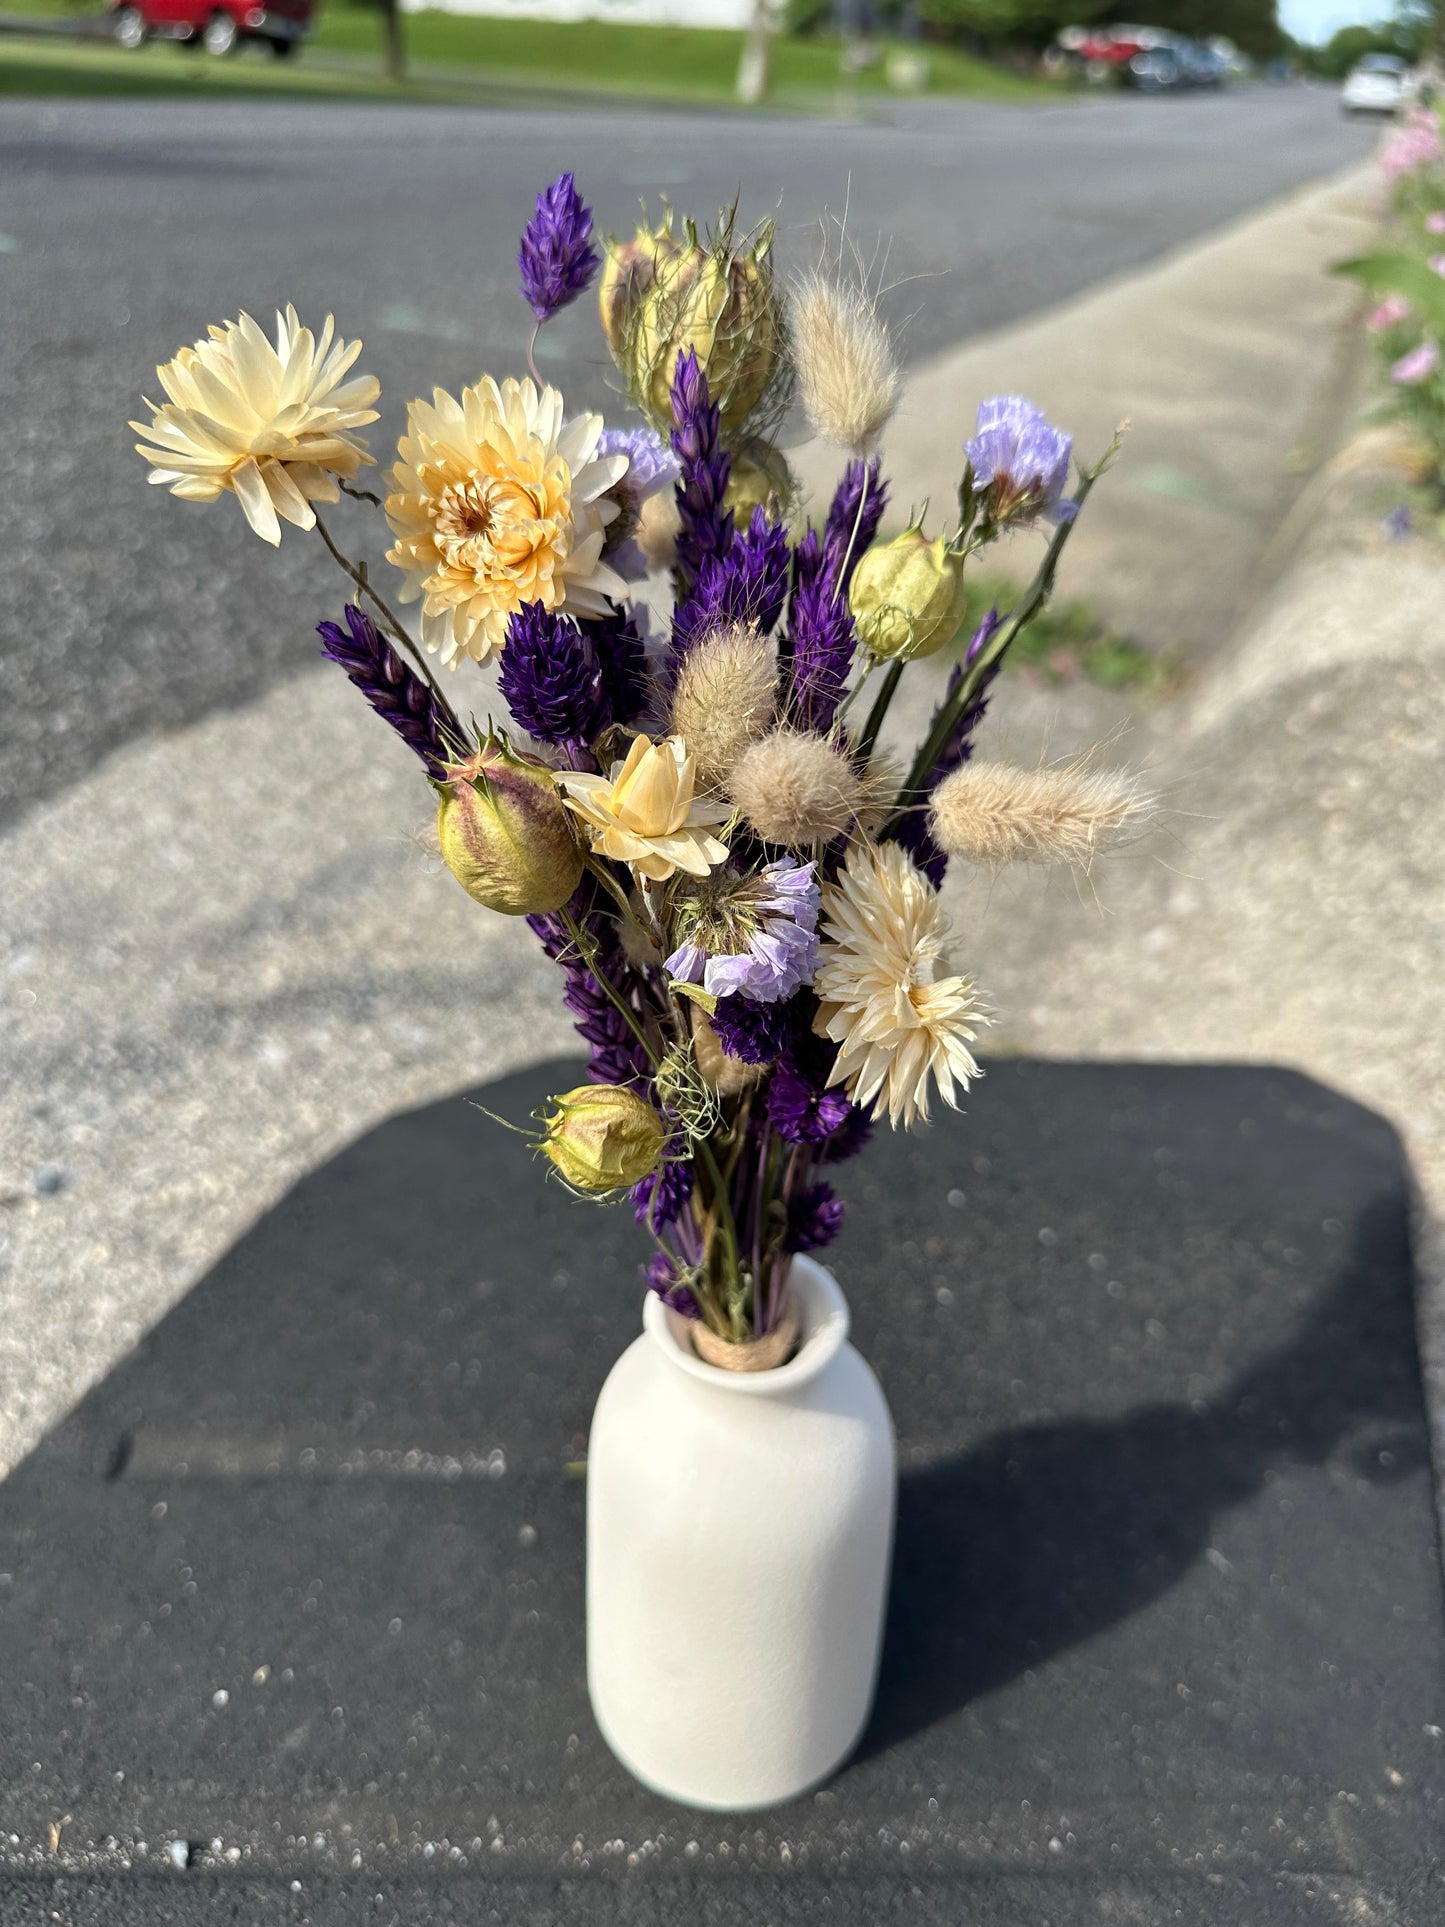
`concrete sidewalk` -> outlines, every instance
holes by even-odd
[[[128,748],[0,841],[3,1076],[0,1080],[0,1469],[11,1465],[301,1176],[386,1115],[572,1046],[555,975],[523,927],[480,914],[422,850],[429,801],[413,761],[333,670],[318,668],[249,708]],[[1430,559],[1391,552],[1349,564],[1320,555],[1236,661],[1158,730],[1151,759],[1178,815],[1170,870],[1146,855],[1099,875],[1112,923],[1064,886],[1007,880],[964,899],[958,948],[1003,1011],[1002,1037],[1050,1053],[1194,1054],[1216,1060],[1283,1053],[1405,1113],[1428,1169],[1439,1121],[1416,1061],[1431,980],[1414,904],[1439,826],[1415,800],[1440,723],[1405,666],[1440,644],[1423,633],[1439,579]],[[1311,294],[1304,237],[1312,234],[1314,276],[1362,225],[1357,188],[1334,186],[1307,220],[1293,202],[1130,283],[1091,302],[1093,338],[1142,387],[1183,289],[1234,288],[1234,330],[1216,313],[1185,426],[1142,425],[1134,449],[1162,449],[1181,472],[1253,474],[1250,513],[1142,490],[1121,469],[1071,552],[1062,592],[1097,595],[1117,569],[1124,612],[1161,608],[1175,573],[1220,610],[1258,559],[1289,477],[1269,464],[1297,442],[1296,422],[1255,423],[1238,404],[1246,367],[1288,368],[1302,422],[1331,369],[1346,301],[1329,281],[1303,336],[1289,302]],[[1025,333],[1033,361],[1007,342],[944,369],[949,439],[978,394],[1032,383],[1048,356],[1086,335],[1074,309]],[[1059,703],[1013,687],[995,705],[1025,754]],[[1302,250],[1273,310],[1249,299],[1265,259],[1293,233]],[[1333,669],[1291,668],[1317,608],[1340,640]],[[1113,396],[1079,387],[1067,412],[1084,445],[1117,412]],[[899,456],[899,494],[926,478],[921,402],[915,455]],[[1118,707],[1090,705],[1068,730],[1106,728]],[[1039,383],[1038,399],[1057,407],[1071,396]]]

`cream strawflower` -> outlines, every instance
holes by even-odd
[[[187,500],[212,503],[227,491],[234,493],[254,531],[273,546],[279,544],[281,518],[305,530],[316,524],[310,503],[338,501],[337,475],[348,480],[372,460],[362,440],[350,431],[375,421],[379,383],[368,375],[342,380],[360,353],[361,343],[334,340],[334,320],[329,315],[318,338],[301,325],[290,305],[278,317],[274,348],[250,315],[210,328],[209,335],[156,369],[168,401],[160,406],[146,399],[154,420],[129,426],[148,438],[136,451],[153,464],[148,480]]]
[[[646,734],[635,737],[625,762],[615,763],[609,777],[560,770],[556,777],[570,807],[590,830],[594,852],[630,864],[639,875],[655,883],[667,880],[679,869],[699,879],[728,857],[728,847],[707,831],[727,819],[727,806],[694,799],[695,763],[680,739],[672,738],[654,745]]]
[[[421,641],[453,668],[464,655],[481,662],[503,645],[510,615],[526,602],[585,616],[607,614],[607,598],[623,599],[628,586],[601,558],[605,529],[619,511],[605,494],[627,472],[627,455],[597,456],[602,417],[583,414],[564,424],[562,396],[554,389],[508,378],[499,385],[489,375],[454,398],[443,390],[411,403],[384,511],[397,540],[387,557],[407,575],[402,601],[422,600]]]
[[[880,1115],[886,1107],[893,1128],[928,1121],[929,1078],[935,1077],[944,1102],[956,1109],[955,1083],[965,1089],[981,1073],[967,1046],[987,1016],[971,981],[954,975],[934,980],[934,969],[948,928],[935,891],[899,845],[855,846],[837,880],[822,890],[824,936],[813,984],[822,1005],[814,1028],[841,1046],[830,1083],[845,1084],[851,1099]]]

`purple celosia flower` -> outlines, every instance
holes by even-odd
[[[422,759],[432,780],[441,780],[447,765],[460,755],[460,746],[448,743],[449,717],[428,684],[397,655],[369,617],[350,603],[344,608],[345,627],[325,620],[317,625],[323,655],[340,666],[373,707]]]
[[[965,443],[965,452],[972,469],[975,489],[989,494],[988,510],[995,521],[1023,524],[1041,517],[1060,524],[1073,518],[1077,505],[1062,499],[1072,453],[1072,437],[1053,427],[1036,407],[1020,396],[999,396],[985,401],[979,406],[975,436]]]
[[[767,1096],[767,1115],[773,1127],[784,1140],[791,1142],[820,1143],[845,1124],[851,1105],[842,1089],[825,1085],[794,1062],[779,1065],[769,1082]]]
[[[671,1153],[656,1172],[631,1189],[629,1196],[634,1205],[636,1222],[656,1233],[674,1225],[691,1198],[694,1179],[691,1165],[676,1154],[681,1147],[675,1143],[668,1148]]]
[[[510,619],[497,683],[516,721],[537,741],[576,748],[589,744],[608,720],[601,671],[594,646],[571,619],[548,611],[540,601],[522,605]]]
[[[591,243],[592,213],[577,193],[573,173],[567,172],[538,196],[535,213],[524,229],[518,256],[522,293],[539,323],[546,322],[585,290],[601,260]]]
[[[1389,371],[1392,380],[1401,385],[1418,385],[1434,373],[1440,364],[1440,349],[1433,340],[1426,340],[1394,363]]]
[[[984,676],[971,701],[956,722],[933,767],[924,779],[921,796],[916,798],[892,834],[936,888],[941,887],[949,860],[930,832],[927,800],[945,777],[961,766],[972,753],[974,733],[987,708],[989,690],[999,668],[996,663]],[[961,682],[965,667],[972,666],[1001,623],[995,607],[984,618],[970,641],[963,665],[954,665],[940,709],[946,706]]]
[[[691,593],[674,613],[670,658],[674,671],[687,651],[702,637],[723,626],[756,626],[764,636],[769,633],[777,621],[787,594],[791,556],[786,527],[769,522],[761,506],[754,511],[747,530],[736,536],[726,556],[704,558]]]
[[[819,1161],[828,1164],[841,1163],[858,1154],[867,1144],[873,1133],[874,1121],[869,1112],[855,1105],[850,1105],[847,1116],[818,1150]]]
[[[682,468],[676,491],[680,523],[676,546],[679,586],[684,592],[696,577],[704,558],[726,555],[732,544],[734,531],[732,511],[726,507],[725,496],[731,473],[730,458],[720,443],[720,409],[711,403],[706,375],[699,366],[695,350],[688,348],[678,355],[670,391],[674,424],[670,442]]]
[[[785,1249],[795,1253],[806,1253],[824,1248],[835,1240],[841,1230],[845,1208],[829,1184],[819,1183],[800,1193],[788,1206],[787,1228],[784,1239]]]
[[[789,999],[768,1005],[740,995],[720,996],[709,1023],[725,1053],[749,1065],[767,1065],[786,1053],[810,1023],[815,1004],[809,995],[803,992]]]
[[[858,459],[850,460],[837,488],[827,518],[822,545],[823,562],[845,599],[856,562],[874,541],[890,492],[881,475],[881,458],[875,458],[869,465]]]
[[[581,619],[580,626],[595,650],[605,708],[604,725],[633,723],[647,704],[650,694],[646,645],[637,625],[636,616],[611,605],[608,616]]]
[[[811,978],[819,943],[816,928],[820,892],[812,862],[794,864],[786,859],[765,865],[754,877],[719,871],[681,899],[676,914],[684,939],[663,965],[673,980],[700,984],[717,998],[739,996],[761,1003],[777,1003],[790,997]]]
[[[628,581],[639,581],[648,573],[646,560],[634,539],[643,503],[663,489],[674,486],[681,474],[681,464],[650,427],[640,426],[632,428],[604,428],[598,443],[598,458],[622,454],[628,458],[628,470],[608,493],[620,512],[605,531],[603,557]]]
[[[692,1293],[679,1279],[676,1260],[666,1251],[658,1251],[652,1255],[643,1269],[643,1276],[648,1289],[657,1293],[668,1307],[686,1318],[697,1319],[700,1313]]]
[[[789,682],[785,709],[789,721],[799,728],[825,734],[830,728],[845,691],[857,644],[857,633],[845,596],[838,592],[824,553],[823,565],[795,585],[790,607],[785,650],[781,652]]]

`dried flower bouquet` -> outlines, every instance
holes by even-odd
[[[255,533],[276,545],[283,521],[318,534],[356,587],[342,621],[320,623],[323,650],[417,754],[437,797],[440,851],[455,879],[483,907],[526,919],[563,974],[565,1001],[590,1052],[590,1082],[560,1096],[538,1121],[537,1147],[577,1193],[630,1203],[656,1244],[646,1281],[726,1359],[786,1321],[790,1260],[835,1238],[843,1208],[823,1172],[862,1149],[878,1116],[905,1128],[927,1120],[932,1089],[951,1107],[979,1074],[971,1049],[986,1011],[972,980],[947,968],[939,886],[949,859],[1087,861],[1142,810],[1132,781],[1098,772],[991,768],[972,760],[976,731],[1008,647],[1044,603],[1073,520],[1109,456],[1068,487],[1072,441],[1016,396],[985,402],[964,451],[956,517],[931,538],[919,522],[880,541],[888,491],[874,447],[898,399],[899,372],[887,332],[861,276],[816,272],[785,292],[774,270],[770,227],[738,239],[729,214],[708,238],[669,219],[599,252],[570,174],[542,193],[520,244],[521,289],[540,327],[596,280],[604,335],[640,419],[621,427],[575,413],[537,376],[498,380],[412,402],[384,499],[358,487],[379,384],[351,371],[361,347],[279,316],[274,343],[244,314],[157,370],[164,398],[138,428],[152,481],[193,502],[233,495]],[[980,612],[909,768],[879,758],[879,732],[905,666],[952,645],[965,623],[970,558],[1009,532],[1046,525],[1050,536],[1034,582],[1010,613]],[[848,456],[822,527],[794,521],[794,486],[775,433],[795,392],[814,430]],[[346,491],[383,507],[398,585],[342,554],[317,511]],[[477,734],[438,673],[494,660],[511,724]],[[635,585],[666,570],[674,593],[668,633],[651,637],[632,599]]]

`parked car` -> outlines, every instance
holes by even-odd
[[[1409,70],[1405,61],[1396,56],[1382,53],[1364,55],[1350,72],[1344,83],[1341,96],[1342,109],[1346,114],[1373,113],[1395,114],[1409,97]]]
[[[247,38],[267,43],[277,57],[289,57],[306,37],[312,25],[312,0],[202,0],[111,0],[111,28],[116,43],[127,49],[139,48],[148,38],[169,38],[205,50],[215,56],[229,55]]]

